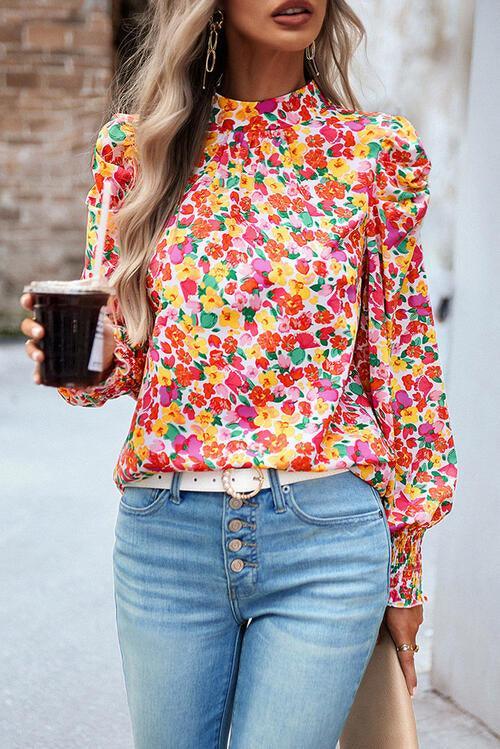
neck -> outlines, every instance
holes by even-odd
[[[265,49],[239,37],[233,40],[234,31],[228,31],[228,54],[222,82],[219,88],[220,93],[229,98],[248,101],[259,101],[278,96],[301,87],[306,83],[303,60],[304,54],[303,50],[290,52]]]

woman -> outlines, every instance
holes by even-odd
[[[230,722],[232,748],[335,747],[384,619],[395,643],[410,692],[415,686],[414,651],[422,617],[421,544],[424,531],[449,512],[456,481],[456,461],[418,231],[427,209],[430,162],[412,124],[404,116],[361,111],[348,82],[348,63],[364,28],[344,0],[295,2],[232,0],[215,9],[215,2],[155,1],[135,78],[98,134],[93,163],[94,183],[88,195],[88,240],[83,277],[92,271],[104,180],[111,181],[112,200],[104,263],[117,288],[119,318],[107,322],[106,373],[97,387],[58,389],[70,405],[96,406],[125,393],[138,402],[113,475],[121,493],[113,558],[118,632],[136,747],[226,747]],[[36,325],[27,317],[28,353],[40,362]]]

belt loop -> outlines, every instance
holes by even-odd
[[[279,479],[279,475],[277,469],[273,468],[268,468],[268,471],[270,486],[272,493],[275,512],[279,513],[281,512],[285,512],[287,508]]]
[[[181,502],[181,498],[179,488],[180,480],[181,476],[181,472],[173,470],[173,472],[171,484],[170,488],[171,494],[170,498],[174,503],[178,504]]]

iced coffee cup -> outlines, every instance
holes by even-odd
[[[94,385],[102,380],[103,371],[104,325],[105,307],[110,296],[114,291],[105,278],[92,278],[70,281],[33,281],[22,290],[33,295],[33,312],[34,320],[42,325],[45,331],[44,336],[37,344],[44,353],[44,358],[40,366],[41,384],[57,387]]]

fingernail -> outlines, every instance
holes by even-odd
[[[38,336],[40,336],[42,332],[42,328],[40,326],[36,325],[37,326],[33,326],[32,331],[33,335]]]
[[[416,692],[416,687],[414,687],[411,691],[411,696],[414,697]]]

